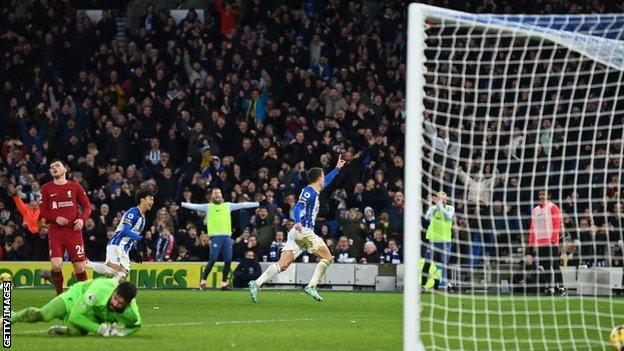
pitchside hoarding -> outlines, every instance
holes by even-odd
[[[197,262],[173,263],[175,262],[152,262],[133,265],[131,271],[126,279],[135,283],[139,288],[172,289],[199,288],[200,274],[205,267],[205,263]],[[41,272],[50,269],[50,264],[46,262],[10,262],[2,261],[0,265],[0,273],[10,273],[15,287],[48,287],[52,288],[51,283],[41,277]],[[223,262],[217,262],[207,280],[208,287],[220,287],[220,282],[222,278]],[[76,278],[72,274],[73,270],[71,263],[64,263],[63,267],[64,283],[65,287],[70,286],[76,282]],[[87,269],[88,278],[94,278],[94,273],[91,269]],[[233,272],[238,263],[233,262],[231,267]],[[95,277],[101,276],[95,272]]]

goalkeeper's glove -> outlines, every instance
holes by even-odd
[[[101,335],[105,337],[111,336],[110,335],[111,328],[105,323],[102,323],[98,329],[97,332]]]
[[[110,329],[109,335],[111,336],[115,336],[122,337],[126,335],[123,331],[114,327]]]

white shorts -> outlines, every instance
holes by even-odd
[[[128,272],[130,269],[130,260],[128,255],[123,248],[117,245],[108,245],[106,251],[106,263],[111,263],[123,266]]]
[[[281,251],[293,251],[294,258],[297,258],[302,252],[307,250],[309,254],[313,254],[322,246],[326,246],[323,240],[313,232],[313,230],[309,228],[303,228],[301,233],[293,228],[288,233],[287,241]]]

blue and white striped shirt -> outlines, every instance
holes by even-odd
[[[126,211],[116,229],[115,233],[107,245],[114,245],[122,247],[126,253],[130,251],[135,242],[142,239],[141,233],[145,226],[145,218],[141,213],[138,207],[132,207]]]
[[[301,223],[302,226],[309,229],[314,229],[315,222],[319,209],[319,195],[313,187],[309,185],[302,190],[298,201],[294,208],[293,215],[293,220],[297,223]],[[340,168],[335,168],[334,170],[325,176],[324,187],[328,186],[339,172]]]

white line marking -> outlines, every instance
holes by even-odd
[[[150,327],[159,327],[182,326],[205,325],[212,325],[239,324],[271,323],[288,322],[315,321],[322,320],[319,318],[302,318],[300,319],[278,319],[256,320],[221,321],[194,322],[178,323],[152,324],[147,324],[143,326],[143,328]],[[33,330],[29,331],[19,332],[12,333],[12,335],[20,335],[35,334],[47,332],[48,329],[41,330]]]
[[[152,327],[160,327],[183,326],[206,325],[212,325],[243,324],[277,323],[292,322],[317,321],[326,321],[329,319],[323,318],[301,318],[297,319],[268,319],[246,320],[224,321],[189,322],[183,323],[145,324],[143,328]],[[21,335],[38,334],[47,332],[46,328],[41,330],[34,330],[11,333],[17,336]],[[381,321],[400,321],[402,320],[388,319],[359,319],[362,321],[368,320]],[[354,321],[349,321],[350,323],[354,323]]]

